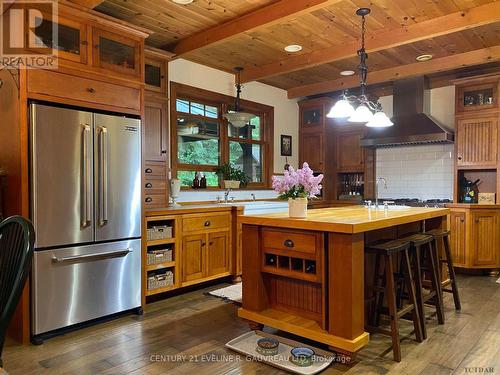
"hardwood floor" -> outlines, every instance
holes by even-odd
[[[277,369],[239,357],[239,361],[223,360],[227,358],[238,358],[237,354],[223,348],[226,342],[249,330],[247,324],[236,317],[236,306],[202,293],[222,286],[218,285],[150,304],[144,316],[127,315],[121,318],[54,338],[39,346],[24,347],[8,341],[3,356],[5,369],[12,375],[21,374],[161,374],[285,374]],[[322,374],[360,373],[367,374],[455,374],[478,373],[474,368],[482,368],[482,373],[500,372],[500,285],[491,277],[459,275],[458,279],[462,300],[462,312],[455,312],[451,295],[445,294],[446,325],[438,326],[435,317],[428,317],[428,339],[419,345],[411,336],[412,322],[401,322],[401,330],[406,335],[402,342],[402,363],[393,362],[389,336],[372,335],[370,344],[359,353],[353,367],[336,363]]]

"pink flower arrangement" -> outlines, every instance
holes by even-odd
[[[307,163],[305,161],[302,168],[295,171],[291,166],[289,170],[285,171],[283,177],[273,176],[272,179],[272,187],[279,194],[278,198],[285,200],[291,198],[293,199],[298,198],[313,198],[320,194],[322,187],[321,182],[324,176],[322,174],[315,176]]]

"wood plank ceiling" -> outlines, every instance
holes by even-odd
[[[147,41],[149,45],[174,51],[176,47],[184,52],[178,56],[229,72],[236,66],[244,66],[244,80],[255,80],[288,90],[290,97],[315,94],[328,89],[328,85],[316,85],[318,89],[304,90],[322,82],[337,80],[341,70],[356,70],[359,61],[355,54],[359,44],[360,18],[354,14],[359,7],[369,7],[373,11],[367,18],[367,35],[366,46],[369,53],[369,80],[371,72],[385,70],[415,63],[415,57],[424,53],[432,54],[435,60],[455,55],[468,60],[465,66],[500,60],[499,49],[491,47],[500,46],[500,0],[341,0],[335,1],[303,0],[303,11],[287,9],[285,1],[289,1],[289,9],[293,0],[196,0],[190,5],[177,5],[168,0],[105,0],[96,10],[150,29],[153,33]],[[229,39],[225,35],[221,40],[209,41],[210,36],[233,29],[240,27]],[[290,44],[300,44],[304,50],[294,54],[286,53],[283,48]],[[447,63],[450,70],[460,68],[460,60],[455,65]],[[486,49],[479,54],[465,54],[480,49]],[[260,12],[254,15],[251,25],[248,16]],[[259,18],[264,20],[255,23]],[[208,29],[210,33],[203,34]]]

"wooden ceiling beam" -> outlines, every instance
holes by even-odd
[[[442,72],[465,67],[493,62],[500,61],[500,46],[486,48],[439,58],[424,62],[419,62],[381,70],[368,72],[367,83],[371,85],[410,77]],[[348,77],[295,87],[287,90],[289,99],[337,91],[351,88],[359,86],[359,76]]]
[[[96,7],[101,4],[104,0],[69,0],[72,2],[76,4],[87,8],[92,9]]]
[[[280,0],[276,2],[219,25],[212,27],[180,40],[175,46],[172,51],[177,55],[182,55],[218,42],[224,41],[236,37],[242,33],[251,31],[261,27],[267,27],[322,8],[343,1],[341,0]]]
[[[500,21],[500,0],[488,4],[413,24],[396,29],[378,32],[367,36],[366,47],[368,53],[379,51],[464,30]],[[285,59],[260,66],[246,68],[241,74],[241,79],[243,83],[262,79],[273,76],[289,73],[300,70],[357,56],[357,51],[360,47],[358,38],[353,38],[350,42],[344,43],[340,46],[338,45]]]

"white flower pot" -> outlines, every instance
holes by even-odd
[[[242,182],[235,180],[223,180],[224,184],[224,186],[227,190],[229,188],[233,189],[237,189],[240,187],[240,183]]]
[[[298,198],[294,199],[290,198],[288,199],[289,213],[289,217],[292,218],[306,218],[307,216],[307,209],[308,199],[306,198]]]

